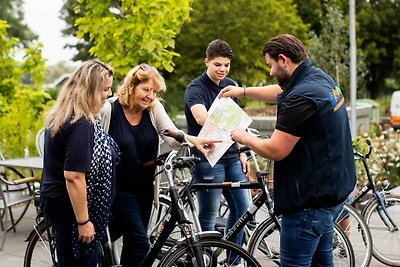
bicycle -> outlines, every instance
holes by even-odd
[[[230,266],[226,259],[231,255],[235,255],[236,259],[240,258],[243,262],[245,266],[262,267],[247,251],[233,243],[222,239],[220,233],[215,231],[205,232],[198,232],[192,227],[192,223],[188,221],[183,210],[183,200],[173,182],[173,173],[175,169],[184,168],[188,167],[193,162],[199,160],[193,156],[177,156],[178,151],[172,150],[166,159],[163,165],[169,184],[169,192],[171,199],[171,204],[167,211],[166,215],[160,224],[157,235],[152,241],[150,250],[144,259],[141,265],[143,267],[149,267],[156,263],[160,266],[186,266],[186,265],[203,267],[220,266]],[[28,238],[29,241],[25,255],[24,266],[47,266],[50,264],[57,266],[55,251],[55,242],[53,232],[51,226],[45,216],[37,219],[37,223]],[[108,241],[102,244],[99,266],[115,266],[113,251],[110,245],[111,241]],[[182,238],[175,244],[169,248],[168,254],[163,253],[163,247],[176,225],[180,228],[183,234]],[[46,254],[44,258],[49,262],[44,265],[39,265],[43,262],[32,262],[34,252],[36,256],[42,250],[41,245],[45,246]],[[163,134],[173,137],[184,146],[188,144],[182,134],[167,131]]]
[[[367,225],[364,219],[358,211],[353,207],[345,202],[343,209],[343,212],[337,217],[336,223],[340,225],[348,237],[353,248],[355,259],[355,266],[360,267],[365,267],[369,266],[372,256],[372,239],[371,234]],[[253,160],[255,168],[259,170],[257,156],[254,152],[249,155],[249,159]],[[248,129],[248,133],[249,132],[254,135],[260,136],[259,132],[255,129]],[[337,256],[345,255],[345,252],[338,249]],[[343,220],[346,219],[347,223],[344,228]],[[267,163],[267,169],[269,166]]]
[[[366,139],[369,149],[367,153],[363,154],[356,151],[355,156],[359,159],[361,159],[367,176],[368,182],[365,186],[355,193],[348,203],[354,207],[362,201],[360,200],[370,192],[372,192],[372,196],[366,203],[361,212],[362,215],[370,231],[373,241],[372,254],[378,261],[391,266],[400,266],[400,233],[398,225],[400,221],[400,196],[387,192],[386,190],[390,184],[388,180],[384,180],[382,183],[382,188],[378,189],[373,178],[367,161],[374,150],[377,153],[374,146],[369,139]]]
[[[272,199],[268,189],[266,187],[265,177],[268,173],[262,173],[257,165],[256,177],[258,181],[252,182],[228,183],[194,183],[193,180],[185,182],[180,192],[182,199],[189,200],[189,202],[184,202],[182,206],[186,207],[187,211],[196,214],[196,209],[193,202],[193,192],[198,190],[228,188],[233,190],[248,189],[259,189],[261,192],[253,199],[253,203],[237,222],[224,236],[224,240],[231,240],[253,218],[261,207],[265,204],[267,208],[270,217],[265,220],[260,225],[256,227],[252,234],[247,248],[250,253],[255,256],[258,261],[264,265],[270,263],[279,265],[279,246],[276,246],[276,242],[272,243],[268,242],[263,242],[263,238],[272,233],[278,238],[278,245],[279,243],[279,237],[280,223],[279,218],[274,213]],[[354,266],[354,254],[350,243],[345,233],[339,226],[335,224],[335,241],[333,242],[335,261],[335,266]],[[264,225],[270,226],[272,223],[274,227],[265,232]],[[339,254],[344,249],[346,255]],[[168,197],[164,197],[164,201],[168,200]],[[242,151],[249,148],[243,147]],[[175,242],[171,237],[170,242]],[[260,242],[264,246],[259,246]],[[255,153],[251,151],[249,153]]]

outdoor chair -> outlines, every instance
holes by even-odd
[[[43,127],[37,132],[36,137],[36,146],[38,153],[39,156],[43,156],[44,152],[44,141],[45,127]]]
[[[16,226],[20,221],[28,210],[31,200],[34,200],[36,184],[39,180],[35,177],[26,177],[19,171],[13,168],[0,166],[0,183],[1,187],[0,194],[0,224],[2,232],[2,236],[0,242],[0,250],[2,250],[5,243],[6,233],[12,229],[16,233]],[[0,161],[5,159],[0,151]],[[14,179],[9,178],[12,173]]]

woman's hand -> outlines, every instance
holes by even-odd
[[[92,242],[94,240],[95,236],[95,232],[94,225],[89,220],[89,222],[82,225],[78,225],[78,241],[82,242],[84,244],[88,244]]]
[[[215,143],[221,143],[222,141],[223,140],[205,138],[192,136],[190,135],[186,135],[187,140],[193,144],[193,145],[205,156],[209,155],[207,154],[213,151],[215,147]]]

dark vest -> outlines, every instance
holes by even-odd
[[[277,96],[278,112],[282,103],[291,96],[301,96],[312,100],[316,105],[318,110],[306,134],[302,136],[291,152],[284,160],[274,162],[274,179],[275,213],[280,214],[290,213],[307,208],[315,208],[330,207],[343,202],[354,188],[356,180],[356,176],[351,134],[343,94],[332,78],[319,69],[312,66],[311,61],[307,60],[298,67],[291,77],[289,83],[281,94]]]

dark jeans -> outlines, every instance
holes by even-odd
[[[121,264],[125,267],[138,267],[149,250],[149,241],[147,233],[147,229],[151,213],[153,198],[153,191],[148,189],[141,192],[118,192],[112,206],[110,225],[111,236],[112,240],[117,240],[122,234],[123,238],[123,245],[121,259]]]
[[[81,255],[78,259],[74,259],[72,248],[72,241],[71,237],[72,233],[72,227],[75,217],[71,205],[68,203],[63,203],[53,199],[49,200],[44,200],[44,211],[47,217],[51,223],[55,231],[56,246],[56,250],[58,262],[58,267],[96,267],[98,262],[99,256],[99,247],[92,253],[88,255]]]
[[[294,266],[298,267],[303,266],[316,266],[333,267],[332,244],[333,240],[334,222],[339,211],[342,211],[343,203],[333,207],[314,209],[306,209],[282,216],[282,224],[280,241],[281,247],[281,266]]]

